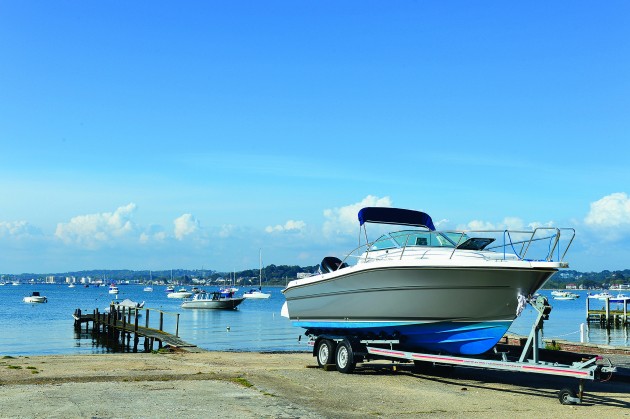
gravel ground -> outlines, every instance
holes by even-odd
[[[220,418],[270,418],[463,417],[467,418],[484,417],[630,417],[630,382],[587,382],[583,405],[564,406],[559,403],[556,392],[564,387],[578,387],[575,379],[517,373],[451,368],[433,368],[427,373],[415,373],[409,364],[394,368],[387,362],[366,363],[350,375],[315,368],[316,362],[309,353],[278,353],[274,354],[206,352],[197,353],[73,355],[0,358],[0,417],[57,418],[179,418],[215,417]]]

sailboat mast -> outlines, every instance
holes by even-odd
[[[262,290],[262,260],[261,249],[259,249],[259,290]]]

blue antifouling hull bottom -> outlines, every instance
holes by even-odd
[[[327,334],[345,336],[356,336],[362,339],[398,339],[400,343],[400,349],[411,351],[422,351],[469,355],[477,355],[488,351],[493,348],[504,335],[510,327],[512,320],[503,321],[473,322],[433,322],[421,323],[389,322],[333,322],[311,321],[294,321],[292,325],[308,329],[312,334],[317,335]]]

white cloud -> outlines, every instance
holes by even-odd
[[[30,237],[43,234],[40,229],[31,225],[25,221],[15,221],[11,222],[0,222],[0,237],[6,237],[21,238]]]
[[[200,229],[200,223],[195,217],[190,214],[183,214],[183,215],[174,220],[174,234],[177,240],[183,240],[187,236],[192,234],[196,232]]]
[[[58,223],[56,229],[55,236],[68,244],[74,243],[92,248],[98,247],[99,244],[109,241],[115,238],[121,238],[135,232],[135,226],[131,219],[136,209],[136,205],[132,203],[125,206],[120,207],[112,213],[107,212],[103,213],[91,214],[74,217],[67,223]]]
[[[616,227],[626,225],[630,225],[630,199],[626,193],[614,193],[600,199],[590,204],[590,211],[584,220],[587,225],[593,227]]]
[[[152,242],[162,242],[166,240],[167,236],[165,232],[164,231],[160,231],[158,232],[150,233],[144,232],[140,234],[139,238],[139,242],[145,244]]]
[[[288,220],[284,225],[268,226],[264,229],[267,233],[290,232],[297,232],[301,231],[306,227],[306,223],[304,221]]]
[[[218,235],[222,238],[226,238],[230,237],[235,229],[235,226],[230,224],[226,224],[228,225],[222,225],[220,230],[219,231]]]
[[[344,207],[324,210],[324,216],[326,219],[323,226],[323,230],[324,236],[356,234],[358,224],[358,220],[357,216],[360,209],[371,206],[384,207],[391,207],[392,203],[390,197],[379,198],[368,194],[362,201]]]

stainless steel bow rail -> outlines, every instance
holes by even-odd
[[[577,392],[567,387],[559,391],[558,396],[561,404],[578,404],[582,402],[585,380],[608,380],[616,370],[609,360],[598,356],[564,365],[556,362],[545,362],[540,359],[539,347],[544,320],[548,319],[551,308],[546,297],[540,296],[535,299],[529,299],[528,303],[537,310],[538,314],[519,359],[515,360],[508,359],[507,353],[495,351],[492,355],[501,359],[495,359],[480,357],[456,356],[438,354],[409,352],[396,349],[400,342],[396,339],[368,340],[355,336],[323,335],[316,336],[310,335],[309,344],[313,346],[313,354],[322,368],[333,364],[341,373],[351,373],[358,362],[374,360],[396,360],[411,361],[420,368],[427,363],[433,364],[550,375],[577,378],[579,383]]]

